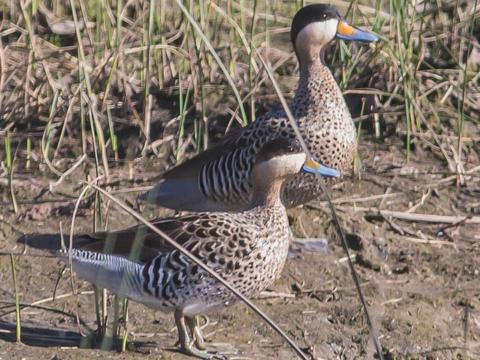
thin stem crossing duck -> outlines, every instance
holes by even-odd
[[[249,297],[268,287],[280,274],[286,260],[289,244],[289,226],[286,210],[280,199],[282,184],[297,172],[318,173],[323,176],[338,176],[337,171],[308,160],[296,141],[283,139],[277,139],[267,143],[258,151],[252,166],[253,182],[253,197],[252,206],[249,210],[237,213],[225,212],[213,212],[193,213],[155,220],[151,222],[225,279],[245,296]],[[66,263],[71,259],[74,272],[80,277],[98,286],[153,308],[174,311],[181,349],[188,354],[208,359],[212,355],[204,351],[205,346],[197,320],[197,316],[235,303],[237,298],[213,277],[186,256],[147,227],[142,225],[116,232],[81,235],[74,238],[74,249],[57,251]],[[54,249],[59,247],[60,235],[27,235],[19,241],[33,247]],[[251,150],[251,146],[233,151],[232,156],[246,157]]]
[[[335,169],[343,174],[351,167],[356,147],[355,127],[341,91],[328,67],[323,63],[323,54],[327,45],[335,38],[365,42],[377,41],[377,36],[349,25],[340,15],[334,7],[323,4],[312,4],[299,10],[292,21],[291,32],[291,40],[300,65],[300,78],[291,109],[309,149],[317,161]],[[271,139],[280,138],[294,138],[294,134],[283,109],[268,113],[237,133],[228,134],[220,143],[165,173],[160,183],[139,198],[174,210],[203,211],[241,211],[249,208],[254,199],[251,165],[262,146]],[[321,188],[313,175],[299,174],[285,185],[282,196],[285,206],[291,207],[305,203],[321,195]],[[233,158],[232,154],[237,150],[246,147],[252,148],[248,159]]]

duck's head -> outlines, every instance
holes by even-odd
[[[323,165],[313,160],[307,158],[298,141],[294,139],[290,140],[281,138],[270,141],[264,146],[256,157],[254,168],[254,172],[261,181],[271,181],[274,179],[283,180],[288,177],[301,172],[314,174],[318,174],[325,177],[339,177],[340,173],[334,169]]]
[[[336,37],[345,40],[349,40],[363,42],[373,42],[378,40],[378,37],[372,33],[361,30],[347,23],[335,8],[329,5],[323,4],[312,4],[304,7],[297,12],[292,22],[291,29],[291,40],[294,48],[299,60],[305,60],[317,57],[323,48]]]

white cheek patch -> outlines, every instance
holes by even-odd
[[[322,47],[332,40],[335,36],[337,31],[338,23],[338,19],[335,18],[324,21],[320,21],[311,23],[304,27],[298,34],[296,39],[295,46],[297,52],[301,52],[308,49],[312,47]]]
[[[258,173],[261,174],[264,179],[272,178],[276,178],[283,177],[287,175],[292,175],[298,173],[302,168],[306,160],[306,155],[303,153],[293,153],[291,154],[281,155],[268,160],[256,165]]]
[[[298,173],[302,168],[306,160],[306,155],[302,152],[296,153],[284,155],[274,160],[278,163],[278,168],[282,170],[280,172],[282,176],[292,174],[292,175]]]
[[[292,155],[291,159],[293,167],[293,170],[294,168],[296,172],[299,172],[303,167],[306,161],[306,154],[302,152],[294,155]]]

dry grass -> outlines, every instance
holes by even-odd
[[[109,169],[121,160],[161,154],[180,160],[189,152],[199,151],[207,145],[210,136],[218,136],[236,123],[245,124],[275,101],[275,95],[252,48],[256,48],[270,60],[287,95],[292,93],[290,77],[296,75],[296,62],[288,42],[288,27],[291,16],[301,4],[240,1],[236,2],[188,2],[187,7],[205,35],[205,42],[184,17],[174,1],[132,1],[102,2],[98,1],[10,2],[2,6],[1,43],[0,115],[2,119],[1,135],[9,134],[12,147],[24,166],[32,166],[32,161],[45,162],[52,173],[59,176],[84,154],[108,177]],[[374,29],[384,40],[370,48],[337,42],[332,47],[328,59],[343,89],[356,101],[363,96],[367,103],[358,119],[376,129],[376,137],[383,137],[382,129],[404,134],[407,158],[413,141],[431,141],[433,152],[441,154],[452,172],[462,173],[470,150],[477,150],[472,142],[462,140],[477,124],[480,107],[478,32],[476,2],[413,2],[396,0],[389,2],[335,2],[353,23]]]

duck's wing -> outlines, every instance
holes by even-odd
[[[105,232],[83,235],[78,237],[83,243],[81,249],[93,252],[110,254],[129,258],[143,263],[155,257],[160,254],[166,254],[176,248],[154,231],[145,225],[139,225],[127,229],[113,232]],[[183,245],[190,240],[193,234],[191,231],[191,225],[197,221],[199,217],[195,215],[188,215],[188,216],[159,219],[152,221],[152,224],[179,244]]]
[[[130,259],[135,262],[144,263],[160,255],[167,255],[175,251],[176,247],[145,225],[139,225],[124,230],[108,232],[100,232],[74,236],[72,248],[83,250],[93,253],[114,255]],[[211,213],[201,213],[154,220],[152,224],[179,244],[191,251],[196,249],[198,256],[200,249],[213,241],[217,243],[223,239],[228,238],[228,234],[224,230],[224,225],[228,228],[232,227],[232,223],[226,215]],[[56,252],[62,249],[62,245],[67,248],[69,247],[69,235],[63,236],[63,242],[61,234],[29,234],[21,237],[17,242],[34,248]]]
[[[196,212],[201,211],[241,211],[246,209],[249,199],[249,185],[252,167],[257,144],[248,144],[244,146],[245,142],[239,141],[236,134],[232,134],[214,146],[168,171],[162,177],[160,183],[146,193],[141,195],[139,199],[171,209]]]
[[[238,147],[242,147],[237,141],[240,137],[244,129],[236,129],[229,132],[220,140],[208,148],[186,161],[165,172],[162,177],[162,179],[179,179],[190,178],[194,174],[199,172],[203,165],[233,150]],[[244,146],[249,144],[244,144]]]
[[[74,235],[72,248],[85,250],[97,253],[101,253],[115,255],[130,258],[135,261],[144,262],[161,253],[167,253],[175,248],[155,232],[149,228],[143,225],[138,225],[124,230],[108,232],[99,232],[90,234]],[[195,215],[187,215],[189,216],[167,218],[156,220],[152,222],[156,227],[180,244],[187,242],[192,236],[191,226],[200,218]],[[58,234],[29,234],[21,237],[17,242],[34,248],[56,252],[64,248],[69,248],[69,236]]]

